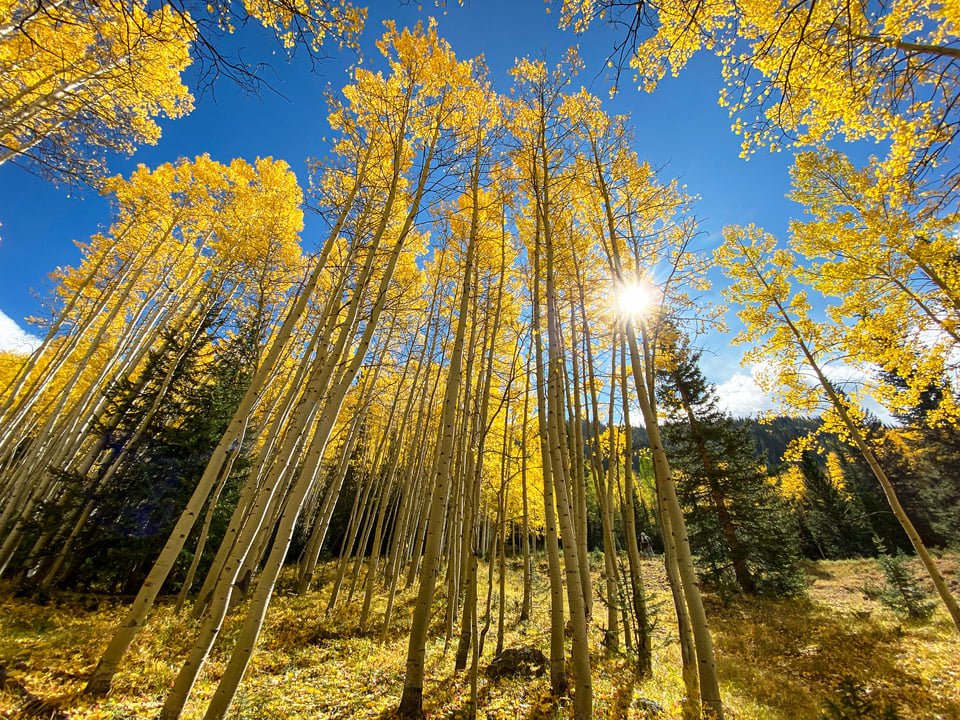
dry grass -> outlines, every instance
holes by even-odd
[[[810,588],[807,598],[779,601],[740,597],[726,603],[707,595],[725,703],[736,720],[816,720],[824,699],[833,696],[844,677],[855,678],[882,705],[893,705],[904,720],[960,719],[960,642],[941,609],[929,624],[907,625],[861,592],[862,586],[882,582],[873,560],[809,563]],[[146,634],[136,642],[107,699],[91,700],[77,696],[124,607],[115,601],[64,595],[40,603],[7,596],[0,597],[0,714],[10,717],[31,697],[54,698],[65,716],[79,720],[144,718],[155,715],[192,638],[193,622],[173,615],[171,605],[162,605],[151,618]],[[397,703],[402,689],[411,593],[404,595],[394,614],[398,624],[382,644],[377,636],[359,635],[357,602],[324,615],[327,590],[301,597],[277,594],[261,641],[230,716],[247,720],[272,718],[385,719]],[[605,610],[595,605],[594,693],[596,718],[641,717],[630,705],[634,697],[652,698],[666,709],[666,717],[679,719],[682,688],[671,601],[660,565],[649,561],[644,568],[652,603],[661,605],[656,620],[654,678],[638,683],[626,656],[604,653],[599,647]],[[568,716],[569,698],[552,699],[546,679],[488,682],[481,678],[481,717],[532,720]],[[447,649],[441,636],[428,646],[425,708],[430,718],[462,718],[470,690],[465,677],[453,674],[454,641]],[[520,573],[508,576],[506,647],[532,645],[548,651],[548,600],[546,579],[538,578],[536,610],[530,623],[519,624]],[[196,688],[185,717],[198,719],[223,669],[229,644],[238,625],[231,620]],[[496,640],[496,620],[486,640],[484,664],[489,663]],[[958,584],[955,558],[944,562],[945,572],[955,588]],[[438,602],[434,628],[442,635],[442,610]],[[383,599],[374,603],[374,617],[382,617]]]

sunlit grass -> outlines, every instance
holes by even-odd
[[[831,697],[844,677],[854,677],[884,703],[894,705],[905,720],[960,717],[960,678],[956,660],[960,646],[942,610],[929,624],[907,625],[861,592],[863,585],[882,581],[872,560],[810,564],[807,571],[811,585],[807,598],[780,601],[739,597],[727,603],[706,595],[725,703],[736,720],[816,720],[824,698]],[[402,690],[413,589],[403,594],[394,610],[395,626],[381,644],[380,625],[386,599],[375,597],[370,634],[359,635],[359,598],[325,615],[329,588],[301,597],[278,592],[260,642],[230,716],[245,720],[274,718],[381,719],[390,717]],[[0,690],[0,713],[11,715],[29,695],[57,699],[62,710],[77,720],[122,720],[155,716],[191,642],[195,621],[173,615],[171,604],[162,604],[131,651],[107,699],[90,700],[77,696],[124,607],[114,601],[63,595],[41,603],[0,596],[0,664],[9,679]],[[666,710],[666,718],[680,718],[682,687],[671,598],[658,562],[643,563],[652,605],[656,606],[654,678],[638,681],[627,655],[606,653],[600,645],[606,613],[600,601],[594,606],[593,647],[595,718],[643,718],[631,704],[636,697],[654,700]],[[570,716],[570,699],[550,696],[548,679],[488,681],[480,677],[480,718],[541,720]],[[429,718],[464,718],[469,692],[468,678],[452,672],[456,640],[444,643],[442,602],[436,602],[433,628],[442,634],[428,644],[425,707]],[[514,562],[507,585],[505,647],[532,645],[548,652],[548,602],[546,578],[537,577],[535,610],[529,623],[518,624],[522,580]],[[222,672],[240,620],[229,619],[183,717],[200,718]],[[497,641],[495,608],[481,666],[489,664]],[[957,582],[954,560],[943,564],[949,580]],[[482,627],[486,578],[482,568],[480,621]]]

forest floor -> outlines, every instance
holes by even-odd
[[[904,720],[960,720],[960,643],[945,612],[939,608],[931,621],[908,624],[865,594],[862,588],[880,586],[883,578],[873,560],[806,563],[809,587],[804,598],[781,600],[706,595],[724,702],[734,720],[817,720],[830,701],[840,703],[844,687],[857,686],[866,711],[826,717],[880,719],[888,705]],[[125,607],[117,598],[60,594],[41,599],[18,598],[0,587],[0,717],[13,718],[31,697],[53,699],[61,718],[130,720],[155,716],[189,646],[194,622],[174,615],[171,601],[161,604],[129,654],[108,698],[91,700],[78,695]],[[413,590],[404,595],[395,612],[396,626],[385,638],[359,635],[357,599],[326,614],[329,586],[302,597],[287,593],[281,583],[268,616],[266,628],[229,717],[240,720],[298,718],[388,720],[402,690]],[[640,718],[636,698],[652,699],[664,708],[663,718],[679,718],[682,683],[672,604],[660,562],[646,561],[643,572],[655,611],[653,679],[637,682],[627,656],[602,651],[600,644],[606,613],[599,601],[594,607],[594,718]],[[570,716],[570,699],[551,697],[547,678],[490,681],[480,676],[480,718],[531,720]],[[428,717],[449,720],[464,717],[470,682],[453,672],[454,640],[446,650],[442,636],[428,645],[425,707]],[[530,623],[518,624],[521,590],[519,562],[511,562],[507,588],[505,647],[536,646],[548,654],[548,583],[544,576],[535,577],[535,609]],[[228,648],[240,621],[230,620],[197,686],[184,717],[199,718],[226,663]],[[959,559],[949,555],[939,562],[955,593],[960,591]],[[493,616],[481,668],[490,662],[496,643],[496,584]],[[443,612],[439,604],[433,628],[442,634]],[[481,612],[485,601],[485,573],[481,570]],[[921,575],[919,565],[911,565],[916,577]],[[382,598],[373,607],[382,613]]]

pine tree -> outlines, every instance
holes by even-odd
[[[188,497],[249,382],[249,362],[242,340],[222,348],[211,364],[201,365],[194,351],[182,356],[173,381],[157,412],[125,456],[121,469],[94,492],[96,510],[71,553],[76,560],[59,582],[61,586],[94,587],[127,593],[134,592],[146,573],[147,564],[156,554]],[[152,382],[145,383],[133,397],[123,385],[115,388],[117,411],[124,416],[113,428],[103,428],[105,447],[126,448],[133,428],[138,426],[145,407],[153,401]],[[225,487],[210,529],[211,547],[215,548],[236,501],[240,477],[246,465],[242,452]],[[168,359],[158,355],[151,357],[146,372],[160,378],[167,372]],[[172,354],[179,355],[176,338],[171,338]],[[211,558],[200,564],[201,572]]]
[[[700,354],[679,347],[673,367],[662,372],[660,401],[665,412],[679,418],[665,428],[665,437],[673,465],[677,469],[678,489],[689,522],[691,547],[698,556],[702,572],[714,582],[722,582],[731,570],[740,589],[751,594],[789,595],[802,591],[802,575],[798,567],[798,539],[790,524],[787,509],[770,480],[747,429],[736,425],[731,417],[718,408],[715,390],[705,379],[699,367]]]
[[[919,401],[911,407],[894,415],[904,428],[899,434],[906,447],[904,465],[909,465],[912,472],[909,479],[914,500],[922,509],[924,525],[932,544],[941,545],[956,544],[960,535],[960,429],[953,424],[932,422],[932,418],[954,391],[944,378],[940,383],[930,385],[919,397]],[[882,373],[883,380],[902,390],[908,384],[895,373]]]
[[[823,463],[813,451],[806,450],[801,457],[800,468],[803,480],[803,499],[800,505],[801,523],[808,533],[813,547],[805,549],[808,555],[824,558],[846,558],[872,554],[870,527],[860,506],[851,503],[843,488],[836,485],[827,474]]]

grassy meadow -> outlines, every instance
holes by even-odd
[[[781,600],[706,595],[725,704],[733,720],[873,719],[892,711],[905,720],[960,720],[960,642],[943,610],[924,623],[906,623],[863,591],[883,582],[874,560],[807,563],[808,591],[804,598]],[[124,613],[124,603],[115,598],[66,594],[20,599],[8,588],[0,588],[0,717],[16,718],[38,697],[48,701],[42,716],[88,720],[130,720],[155,716],[191,642],[194,620],[173,615],[172,599],[161,604],[129,654],[108,698],[91,700],[78,695],[113,627]],[[239,720],[302,718],[340,720],[389,718],[401,695],[413,590],[405,592],[396,610],[394,627],[382,638],[379,627],[367,637],[358,634],[359,603],[344,603],[326,615],[328,586],[304,596],[295,596],[280,583],[263,635],[229,717]],[[598,600],[593,607],[595,718],[646,718],[635,698],[654,699],[665,711],[661,717],[680,718],[682,687],[672,603],[660,562],[644,561],[648,597],[655,610],[653,679],[636,680],[628,656],[603,651],[600,644],[606,611]],[[547,678],[490,681],[481,676],[479,718],[535,720],[570,716],[570,698],[552,698]],[[464,718],[470,685],[466,675],[453,674],[455,639],[447,646],[443,639],[444,607],[437,601],[433,627],[437,637],[428,644],[425,708],[428,718]],[[535,646],[548,654],[548,588],[543,561],[535,580],[535,604],[530,623],[517,623],[523,586],[516,561],[508,574],[505,647]],[[238,622],[229,622],[194,692],[194,701],[213,692]],[[496,644],[496,582],[491,623],[480,668],[489,663]],[[957,558],[946,557],[941,564],[953,589],[960,585]],[[858,715],[840,700],[852,686],[862,707]],[[484,623],[486,572],[481,570],[480,628]],[[201,704],[191,702],[184,717],[199,719]],[[830,701],[848,714],[831,715]],[[375,607],[382,617],[384,599]]]

